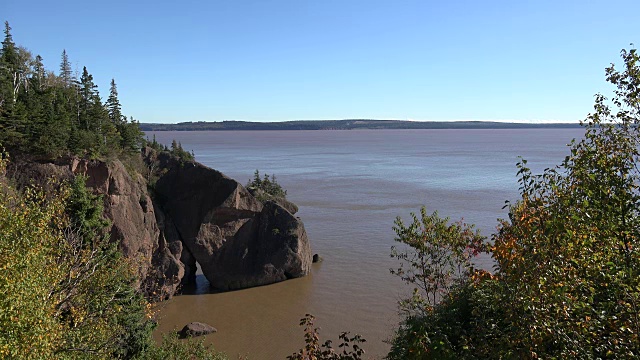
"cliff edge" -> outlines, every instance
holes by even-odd
[[[213,288],[220,290],[231,290],[269,284],[307,275],[312,261],[309,242],[302,221],[275,201],[260,202],[238,182],[217,171],[196,162],[179,160],[167,153],[159,153],[147,147],[142,154],[146,167],[145,174],[126,168],[118,159],[108,162],[73,158],[61,159],[55,162],[15,161],[9,170],[18,183],[25,184],[32,182],[46,184],[48,179],[68,180],[77,175],[87,176],[86,184],[93,192],[103,195],[105,217],[110,220],[108,234],[136,269],[141,289],[149,296],[158,300],[171,297],[179,291],[180,285],[192,283],[195,279],[197,262]]]

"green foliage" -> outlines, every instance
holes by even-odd
[[[117,86],[114,79],[112,79],[110,85],[110,93],[106,103],[106,107],[108,111],[110,120],[115,124],[120,124],[127,121],[123,117],[121,110],[121,105],[118,96]]]
[[[63,236],[63,226],[55,220],[62,218],[64,209],[61,201],[45,203],[42,194],[30,189],[21,197],[2,180],[0,202],[0,256],[3,260],[0,266],[0,340],[0,358],[32,358],[43,357],[47,354],[52,354],[63,340],[63,325],[50,315],[56,311],[57,299],[52,293],[54,286],[65,277],[65,269],[57,264],[60,255],[56,248]],[[0,173],[4,172],[5,162],[0,160]]]
[[[66,207],[66,212],[71,222],[71,226],[81,231],[86,240],[91,240],[101,235],[101,231],[110,224],[102,216],[103,211],[102,198],[101,196],[91,194],[85,185],[87,177],[78,174],[70,183],[70,192]]]
[[[153,149],[158,152],[161,152],[166,150],[166,147],[158,142],[156,139],[155,133],[151,141],[147,138],[145,143],[146,145],[147,146]]]
[[[102,217],[102,199],[87,192],[84,177],[78,177],[68,185],[50,186],[60,190],[46,194],[36,188],[26,188],[22,193],[11,187],[5,176],[6,161],[4,154],[0,159],[0,256],[3,260],[0,268],[0,358],[43,359],[184,359],[188,358],[221,359],[225,357],[204,347],[201,342],[180,342],[176,339],[167,339],[158,347],[151,337],[155,324],[152,320],[151,306],[135,288],[132,267],[104,233],[104,227],[108,224]]]
[[[95,252],[94,256],[103,256],[107,267],[112,267],[119,263],[126,263],[115,244],[110,244],[104,230],[110,223],[102,217],[103,210],[102,197],[90,193],[85,185],[86,177],[80,175],[75,177],[69,186],[69,195],[65,209],[72,229],[74,229],[77,237],[82,238],[77,245],[82,249],[103,247]],[[147,305],[142,295],[134,289],[132,285],[135,280],[127,267],[124,267],[113,273],[114,284],[121,283],[119,291],[114,294],[108,293],[107,296],[116,296],[115,302],[117,307],[121,309],[112,320],[117,328],[127,329],[114,338],[114,357],[123,358],[130,358],[135,355],[144,353],[152,344],[151,333],[154,327],[153,323],[146,314]],[[93,292],[91,288],[87,286],[86,291]]]
[[[398,303],[405,317],[392,342],[392,349],[387,358],[394,359],[416,358],[421,359],[458,359],[461,353],[454,350],[467,349],[467,327],[471,318],[472,298],[468,294],[474,289],[469,286],[472,276],[476,273],[471,260],[480,253],[486,252],[487,246],[485,239],[473,226],[460,221],[451,224],[449,218],[440,218],[437,212],[429,214],[423,206],[419,215],[411,213],[412,221],[408,226],[398,217],[395,222],[396,241],[406,246],[404,248],[392,247],[391,256],[401,261],[398,269],[390,269],[391,273],[399,277],[408,284],[414,286],[413,296]]]
[[[637,358],[640,353],[640,213],[640,173],[638,169],[640,138],[640,61],[636,49],[621,51],[625,69],[618,71],[613,65],[606,70],[607,79],[616,89],[610,101],[598,93],[593,111],[585,122],[585,139],[570,143],[570,154],[559,166],[534,176],[523,159],[518,165],[521,200],[509,206],[509,219],[500,222],[490,250],[495,263],[494,275],[477,271],[447,293],[438,304],[405,318],[393,341],[389,359],[490,358],[553,358],[562,359]],[[413,270],[425,276],[434,271],[430,263],[412,263]],[[436,235],[447,238],[444,228],[437,228]]]
[[[174,360],[191,359],[214,360],[225,360],[229,358],[223,353],[216,352],[213,348],[205,346],[203,340],[190,339],[184,340],[179,340],[177,333],[172,333],[164,336],[161,345],[155,346],[139,359],[152,360]]]
[[[506,347],[504,342],[510,339],[511,326],[504,318],[501,297],[505,290],[500,282],[490,281],[478,281],[472,277],[454,287],[434,306],[423,311],[406,312],[391,342],[391,349],[386,358],[392,360],[417,359],[466,359],[521,358],[508,351],[503,351]]]
[[[401,303],[403,309],[411,312],[415,310],[430,310],[442,296],[448,295],[454,287],[467,279],[474,270],[470,260],[479,253],[485,250],[485,238],[480,235],[473,225],[468,225],[460,221],[449,225],[449,218],[439,218],[437,211],[429,216],[424,206],[419,217],[412,213],[412,223],[407,227],[399,217],[395,221],[396,241],[408,246],[401,250],[396,247],[392,247],[391,256],[401,261],[400,266],[396,269],[390,269],[391,273],[398,276],[406,283],[415,286],[414,295],[411,299],[406,300]]]
[[[286,190],[283,189],[277,181],[275,175],[270,176],[266,173],[262,179],[259,172],[257,169],[254,174],[254,178],[247,183],[245,187],[260,201],[264,202],[264,201],[276,199],[285,199],[287,194]]]
[[[69,60],[68,55],[64,48],[61,56],[61,60],[59,72],[60,80],[62,81],[62,85],[68,87],[72,85],[75,79],[73,78],[71,64]]]
[[[121,138],[120,146],[122,147],[123,151],[134,154],[139,152],[139,151],[144,144],[143,133],[140,129],[139,122],[131,117],[129,122],[126,122],[126,118],[116,126]]]
[[[502,222],[494,239],[494,257],[498,265],[497,275],[511,290],[507,315],[513,318],[519,332],[528,334],[515,341],[514,347],[528,349],[522,352],[527,356],[549,356],[591,358],[603,357],[634,358],[640,351],[640,323],[637,318],[640,293],[640,254],[638,248],[640,221],[638,216],[639,192],[638,154],[639,138],[638,88],[640,73],[636,49],[622,52],[625,70],[619,73],[613,66],[607,69],[607,80],[617,87],[610,103],[618,109],[614,112],[604,96],[597,95],[593,113],[587,117],[585,139],[571,144],[571,153],[558,169],[550,169],[537,176],[532,175],[524,160],[519,166],[522,200],[510,207],[510,222]],[[519,321],[514,320],[519,311]]]
[[[338,348],[342,350],[337,350],[333,348],[331,339],[326,341],[320,346],[319,329],[314,327],[315,316],[308,314],[300,320],[300,326],[304,326],[305,347],[297,352],[287,357],[290,360],[358,360],[362,359],[365,351],[358,345],[367,341],[359,335],[350,337],[348,332],[344,332],[339,335],[340,343]]]
[[[170,150],[169,149],[170,154],[176,157],[182,161],[193,161],[194,159],[194,154],[184,150],[180,142],[178,142],[174,139],[172,142]],[[155,137],[154,140],[155,142]]]
[[[29,51],[14,44],[9,24],[5,22],[5,37],[0,55],[0,141],[11,153],[25,153],[51,157],[56,157],[67,154],[102,158],[125,153],[134,153],[139,151],[143,143],[142,132],[137,121],[132,119],[128,121],[122,114],[115,83],[112,79],[110,95],[106,103],[102,103],[100,95],[91,75],[84,66],[80,80],[73,79],[70,62],[66,50],[63,51],[59,77],[46,70],[39,55],[34,58]]]
[[[150,323],[144,312],[145,302],[133,289],[133,280],[128,264],[121,259],[116,247],[103,237],[89,238],[85,228],[92,227],[97,231],[103,226],[95,212],[97,205],[81,201],[68,206],[70,197],[81,198],[77,187],[83,183],[79,181],[70,189],[64,186],[56,193],[46,195],[40,190],[28,187],[22,195],[3,181],[0,192],[0,252],[3,262],[0,272],[0,340],[0,353],[2,357],[39,358],[111,358],[125,349],[134,350],[139,347],[133,334],[140,328],[148,328]],[[0,174],[6,162],[0,161]],[[73,214],[74,220],[70,222],[67,214]]]

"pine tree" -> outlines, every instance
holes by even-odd
[[[73,83],[73,77],[72,73],[71,64],[70,64],[66,50],[63,49],[62,56],[62,58],[60,66],[60,73],[59,75],[63,82],[63,83],[66,87],[70,87]]]
[[[83,67],[81,75],[73,71],[66,50],[63,49],[59,76],[45,69],[41,55],[33,57],[30,51],[14,43],[9,24],[5,21],[4,36],[0,50],[0,144],[10,151],[17,151],[55,157],[69,152],[83,156],[100,157],[121,152],[134,153],[138,151],[143,143],[143,136],[138,123],[133,119],[129,122],[122,112],[115,81],[111,82],[109,98],[103,103],[92,75]]]
[[[93,76],[88,73],[86,66],[84,66],[82,74],[80,79],[79,88],[80,95],[79,104],[79,118],[81,126],[84,126],[84,130],[91,130],[90,121],[90,117],[89,110],[95,98],[96,91],[97,87],[93,81]]]
[[[34,87],[38,90],[42,90],[45,77],[45,69],[43,63],[43,58],[39,55],[37,55],[34,62],[33,73],[34,71],[31,81]]]
[[[129,152],[139,152],[144,140],[143,136],[144,136],[143,132],[140,129],[139,122],[132,117],[130,117],[130,121],[127,123],[126,121],[121,124],[118,128],[120,133],[121,139],[121,146],[124,151]]]
[[[12,29],[7,21],[5,21],[5,27],[4,31],[5,37],[2,43],[2,59],[5,64],[10,69],[16,69],[18,66],[18,61],[19,63],[16,47],[11,32]]]
[[[15,44],[13,41],[10,24],[5,20],[5,27],[4,31],[5,37],[2,43],[2,48],[0,58],[0,108],[2,108],[6,111],[10,111],[14,104],[16,99],[15,93],[17,92],[17,73],[19,66],[19,60]]]
[[[118,98],[118,93],[116,84],[113,78],[110,85],[110,93],[106,103],[106,106],[108,110],[110,119],[114,124],[119,125],[124,122],[123,117],[121,111],[121,105]]]
[[[5,20],[5,27],[4,31],[5,37],[2,43],[2,48],[0,56],[0,129],[2,129],[0,136],[0,142],[4,146],[10,148],[18,148],[24,139],[24,123],[27,119],[25,106],[21,104],[16,104],[17,96],[20,84],[24,75],[20,70],[20,58],[18,54],[18,50],[13,40],[9,23]]]

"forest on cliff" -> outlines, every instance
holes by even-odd
[[[67,154],[96,156],[116,156],[122,152],[137,153],[143,142],[143,134],[137,121],[123,115],[115,81],[112,78],[108,97],[104,103],[92,76],[85,65],[80,75],[74,72],[67,52],[63,49],[58,74],[46,69],[43,64],[43,58],[39,55],[34,56],[29,50],[16,44],[13,39],[9,23],[5,22],[0,61],[0,142],[8,151],[43,156],[52,158]]]
[[[123,256],[106,232],[109,222],[104,216],[102,196],[96,195],[87,189],[84,175],[65,180],[53,178],[45,179],[43,184],[17,180],[6,168],[17,160],[40,162],[55,161],[63,157],[79,159],[123,160],[140,164],[140,150],[146,143],[137,121],[122,114],[115,83],[112,79],[108,99],[103,101],[90,73],[84,68],[79,78],[74,74],[66,51],[62,51],[60,68],[57,74],[44,68],[42,59],[14,42],[9,24],[5,21],[4,36],[0,53],[0,259],[0,358],[17,359],[176,359],[193,358],[214,359],[227,358],[198,342],[181,342],[175,335],[168,335],[160,345],[151,337],[155,324],[155,312],[149,296],[136,277],[136,263]],[[155,142],[148,144],[179,159],[192,159],[191,155],[174,143],[171,150]]]

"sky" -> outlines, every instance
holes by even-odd
[[[106,99],[111,78],[115,78],[124,112],[142,122],[220,121],[225,120],[269,121],[327,119],[478,120],[532,122],[577,122],[591,112],[595,93],[609,93],[603,70],[612,62],[619,63],[620,50],[640,41],[640,28],[636,19],[640,9],[639,0],[436,1],[424,0],[343,0],[79,1],[3,0],[0,4],[0,17],[11,24],[14,42],[43,57],[46,68],[58,72],[62,52],[65,48],[75,69],[88,68]]]

